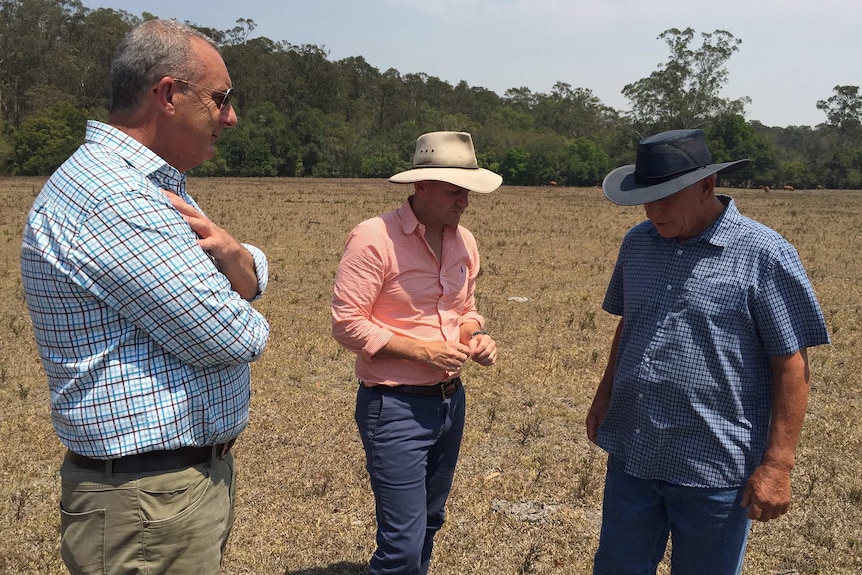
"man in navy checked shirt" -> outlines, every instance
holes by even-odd
[[[644,205],[647,219],[625,235],[602,307],[621,318],[611,348],[609,362],[586,418],[588,438],[608,452],[601,535],[593,566],[596,575],[654,574],[671,537],[674,574],[723,575],[740,573],[751,520],[768,521],[786,513],[791,499],[790,476],[806,408],[810,378],[807,347],[830,343],[822,313],[795,249],[776,232],[740,214],[731,198],[715,194],[716,174],[743,168],[749,160],[713,164],[700,130],[677,130],[658,134],[640,141],[635,165],[614,169],[603,181],[605,197],[620,205]]]
[[[250,363],[260,357],[270,334],[266,319],[249,304],[264,292],[268,276],[267,260],[259,249],[240,243],[206,217],[185,191],[185,172],[214,155],[214,145],[223,130],[236,124],[230,77],[215,43],[193,29],[168,20],[150,20],[133,29],[118,47],[111,69],[112,101],[108,123],[88,122],[85,143],[50,177],[28,215],[22,246],[22,281],[50,391],[52,421],[62,443],[69,449],[61,468],[61,556],[71,573],[217,573],[234,518],[235,472],[230,448],[249,420]]]

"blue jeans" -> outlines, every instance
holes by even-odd
[[[681,486],[657,480],[643,480],[625,473],[623,462],[611,456],[608,461],[603,506],[603,518],[599,546],[595,556],[593,575],[653,575],[664,554],[669,534],[672,542],[671,570],[674,575],[737,575],[741,573],[750,524],[746,509],[739,506],[743,487],[713,489]]]
[[[444,506],[451,487],[463,433],[465,410],[465,396],[463,388],[445,400],[439,397],[404,395],[385,393],[359,385],[355,416],[366,454],[366,464],[375,498],[377,522],[376,550],[370,561],[368,575],[424,575],[428,570],[435,534],[443,525],[445,518]]]

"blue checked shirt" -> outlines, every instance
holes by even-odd
[[[691,487],[732,487],[742,485],[762,459],[767,444],[770,415],[772,376],[770,356],[793,354],[802,348],[830,343],[822,313],[795,249],[776,232],[740,214],[731,198],[719,196],[727,206],[720,218],[699,236],[681,243],[662,238],[649,220],[634,227],[625,235],[602,308],[623,318],[609,410],[597,433],[599,446],[625,462],[626,472],[639,478],[656,479]]]
[[[29,213],[24,231],[21,265],[23,286],[41,358],[50,385],[52,422],[64,446],[80,454],[98,458],[113,458],[147,451],[219,444],[237,436],[247,424],[250,398],[250,363],[262,355],[270,330],[263,316],[231,289],[230,283],[196,242],[197,236],[159,189],[170,189],[197,208],[185,191],[185,177],[150,150],[118,130],[98,122],[88,122],[85,142],[48,180]],[[254,259],[261,294],[269,278],[267,260],[259,249],[246,245]]]

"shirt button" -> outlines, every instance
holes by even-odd
[[[678,255],[682,255],[683,254],[683,250],[681,249],[680,248],[677,252]]]
[[[635,429],[635,432],[636,434],[640,434],[641,432],[642,431],[638,428],[639,429]]]
[[[669,291],[672,290],[672,285],[668,284],[666,289]]]
[[[643,393],[639,393],[638,396],[639,399],[643,399],[644,396]]]

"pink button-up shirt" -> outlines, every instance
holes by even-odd
[[[425,227],[418,221],[407,199],[398,209],[358,224],[348,236],[336,278],[332,306],[333,336],[345,348],[357,354],[355,369],[357,377],[368,385],[429,385],[457,376],[461,371],[448,372],[433,369],[420,362],[403,359],[376,358],[375,354],[396,334],[426,341],[459,341],[461,323],[474,320],[481,327],[485,322],[475,309],[474,288],[479,269],[479,252],[473,235],[464,227],[445,227],[440,262],[424,238]]]

